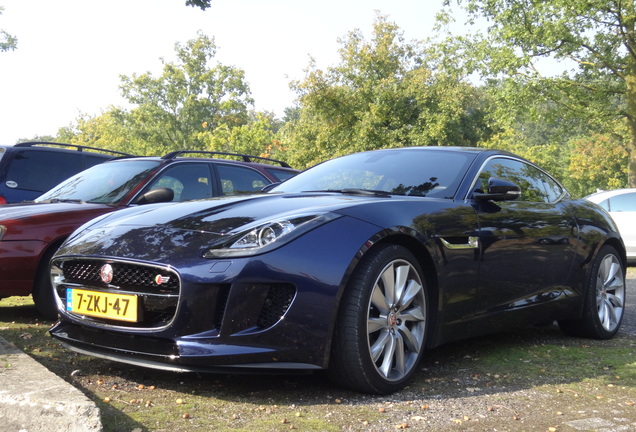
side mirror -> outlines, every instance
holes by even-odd
[[[521,188],[515,183],[502,179],[491,177],[488,182],[488,193],[478,192],[473,192],[473,198],[480,200],[505,201],[517,200],[521,195]]]
[[[171,202],[174,198],[174,191],[169,188],[157,188],[149,191],[140,196],[135,202],[137,204],[145,204],[165,202]]]

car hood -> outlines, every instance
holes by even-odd
[[[55,203],[31,203],[27,204],[20,204],[0,206],[0,225],[6,228],[2,241],[25,241],[36,240],[42,242],[47,242],[66,237],[72,233],[76,228],[98,216],[117,210],[117,207],[101,204]]]
[[[272,194],[252,195],[248,197],[237,197],[202,200],[152,207],[139,207],[114,213],[98,223],[100,229],[116,226],[135,228],[153,227],[160,226],[164,228],[219,235],[223,235],[245,226],[278,218],[286,217],[300,213],[306,214],[332,212],[336,212],[355,205],[391,200],[391,197],[377,198],[348,196],[334,193],[307,193],[305,194]]]
[[[18,219],[31,218],[42,215],[53,215],[61,213],[77,212],[80,211],[90,212],[113,208],[112,206],[104,204],[81,203],[75,202],[63,202],[45,203],[25,202],[27,203],[11,204],[0,206],[0,223],[6,220],[14,220]]]
[[[192,253],[200,254],[212,244],[216,244],[262,223],[302,215],[337,214],[344,215],[350,208],[390,201],[402,197],[361,197],[329,193],[307,193],[303,194],[267,194],[204,200],[165,205],[152,208],[145,206],[127,209],[110,214],[92,225],[88,224],[78,230],[60,250],[60,254],[114,256],[156,261],[180,254],[176,251],[183,251],[182,256]]]

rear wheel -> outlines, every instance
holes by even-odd
[[[387,245],[368,253],[359,265],[346,288],[337,319],[331,355],[329,373],[334,383],[357,391],[382,394],[391,393],[404,387],[415,371],[423,352],[428,322],[428,298],[422,271],[418,262],[406,248],[395,245]]]
[[[599,339],[610,339],[618,332],[622,322],[625,303],[625,271],[619,256],[615,248],[606,244],[601,249],[595,260],[586,288],[582,318],[577,320],[560,321],[559,325],[564,332],[571,335]]]

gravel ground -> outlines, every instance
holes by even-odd
[[[631,363],[631,352],[636,358],[636,310],[629,299],[636,299],[636,266],[628,269],[627,295],[628,301],[622,328],[617,337],[609,341],[594,341],[567,337],[555,326],[529,329],[474,339],[447,345],[428,352],[412,385],[405,390],[389,396],[372,396],[343,391],[330,384],[322,374],[289,377],[174,374],[133,367],[75,355],[60,347],[49,338],[42,338],[49,323],[39,323],[33,305],[2,308],[4,314],[12,316],[2,333],[51,370],[74,385],[99,404],[106,432],[165,432],[221,431],[280,432],[289,430],[338,432],[343,431],[386,432],[400,430],[427,431],[492,431],[603,432],[636,431],[636,361]],[[601,353],[607,348],[608,355],[622,349],[624,354],[615,365]],[[562,348],[576,348],[565,350],[567,356],[558,356]],[[621,370],[622,377],[612,371],[613,366]],[[586,352],[602,358],[584,357]],[[571,353],[582,358],[570,358]]]

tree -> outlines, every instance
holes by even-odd
[[[613,0],[455,0],[468,14],[468,23],[474,23],[486,18],[488,26],[485,34],[479,33],[447,40],[442,51],[461,55],[467,68],[481,71],[484,77],[512,77],[522,90],[532,90],[535,97],[542,96],[595,125],[601,135],[611,134],[606,125],[615,124],[612,120],[618,117],[625,120],[629,129],[628,138],[622,142],[612,141],[617,145],[622,146],[629,156],[628,169],[628,185],[636,187],[636,40],[634,36],[636,17],[634,2]],[[547,60],[560,62],[573,66],[560,75],[550,76],[540,73]],[[451,0],[445,0],[447,8],[440,16],[439,23],[446,24],[451,18]],[[509,102],[514,102],[515,95],[510,94]]]
[[[577,150],[574,141],[602,134],[597,124],[592,123],[568,110],[564,110],[560,104],[539,97],[531,84],[524,84],[508,79],[501,80],[492,80],[482,88],[488,95],[489,109],[485,111],[487,115],[486,120],[496,132],[488,140],[481,142],[480,146],[495,148],[512,151],[538,164],[556,177],[575,195],[586,194],[586,190],[593,190],[602,185],[582,187],[579,177],[573,175],[571,171],[579,164],[571,161]],[[602,129],[610,130],[615,126],[605,125]],[[620,142],[620,138],[615,138],[613,142]],[[589,165],[593,166],[594,161],[589,161]],[[626,163],[624,169],[619,171],[626,172]],[[603,178],[599,175],[597,179]]]
[[[577,138],[570,143],[573,148],[568,171],[570,177],[573,181],[565,184],[574,195],[584,196],[600,190],[607,190],[622,188],[626,183],[626,173],[624,169],[627,163],[628,156],[626,150],[615,142],[620,138],[615,135],[607,135],[591,134],[593,135]]]
[[[211,0],[186,0],[186,5],[189,6],[198,7],[202,9],[203,10],[205,10],[211,6]]]
[[[16,37],[11,35],[4,30],[0,30],[0,52],[5,52],[11,50],[15,50],[17,46],[17,42],[18,42]],[[0,16],[4,10],[4,7],[0,6]]]
[[[318,69],[314,61],[310,62],[305,79],[291,84],[298,95],[299,111],[290,111],[290,120],[280,133],[289,153],[288,159],[297,167],[309,166],[338,155],[377,148],[416,145],[474,145],[486,131],[481,128],[482,108],[479,104],[480,95],[477,89],[461,80],[439,73],[435,74],[424,65],[425,50],[417,44],[406,44],[399,28],[379,14],[374,23],[372,40],[367,41],[359,30],[351,32],[341,43],[340,64],[325,70]]]
[[[215,151],[239,153],[263,157],[280,158],[285,158],[285,150],[279,140],[277,139],[276,134],[282,123],[277,120],[272,113],[255,112],[251,112],[249,120],[247,124],[239,126],[230,127],[226,124],[222,124],[215,129],[209,132],[202,132],[199,136],[207,145],[207,150]]]
[[[163,73],[155,79],[150,72],[141,75],[121,76],[123,96],[136,107],[129,112],[120,112],[122,119],[131,129],[131,139],[136,142],[143,142],[152,145],[156,151],[164,152],[182,149],[202,149],[206,147],[199,134],[206,130],[214,130],[222,125],[230,127],[245,125],[248,119],[248,106],[253,104],[248,84],[244,81],[244,71],[234,67],[217,64],[211,64],[216,52],[214,40],[200,33],[197,38],[189,41],[184,45],[177,43],[175,46],[178,62],[174,63],[163,61]]]
[[[58,138],[63,142],[79,145],[83,145],[108,149],[121,152],[139,155],[155,155],[155,149],[147,143],[143,142],[136,142],[132,137],[131,131],[133,128],[125,121],[129,118],[121,108],[111,107],[107,111],[98,116],[92,116],[85,114],[81,115],[76,119],[76,123],[58,130]]]

